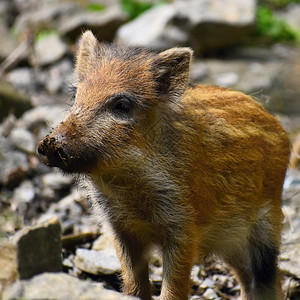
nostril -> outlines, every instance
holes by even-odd
[[[37,151],[41,161],[47,165],[49,166],[53,166],[62,168],[67,166],[69,162],[70,158],[65,148],[66,147],[62,145],[61,135],[56,135],[58,136],[48,136],[38,144]]]
[[[40,156],[46,156],[46,153],[42,146],[43,145],[38,145],[37,151]]]

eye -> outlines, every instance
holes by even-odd
[[[132,102],[128,99],[124,97],[120,97],[122,98],[118,98],[114,99],[111,109],[112,112],[117,115],[122,116],[128,117],[131,116],[132,110]]]

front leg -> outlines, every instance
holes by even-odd
[[[193,265],[197,250],[197,244],[196,240],[191,232],[180,232],[180,234],[174,232],[169,235],[169,239],[166,244],[163,248],[163,280],[161,293],[160,300],[187,300],[189,295],[190,287],[190,273]]]
[[[117,252],[119,258],[121,263],[121,273],[123,281],[122,286],[122,290],[125,294],[138,296],[143,300],[151,300],[151,288],[150,288],[147,251],[147,247],[139,240],[135,234],[125,233],[124,231],[120,231],[115,234],[115,245]]]

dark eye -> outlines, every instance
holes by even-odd
[[[114,114],[127,117],[131,115],[132,111],[132,104],[130,100],[126,98],[118,98],[117,100],[116,98],[113,104],[111,109]]]

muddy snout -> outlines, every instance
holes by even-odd
[[[58,167],[63,169],[68,166],[70,160],[70,156],[68,154],[65,146],[64,145],[63,139],[60,135],[57,135],[53,136],[46,136],[43,140],[38,143],[37,152],[41,161],[45,164],[51,167]]]

